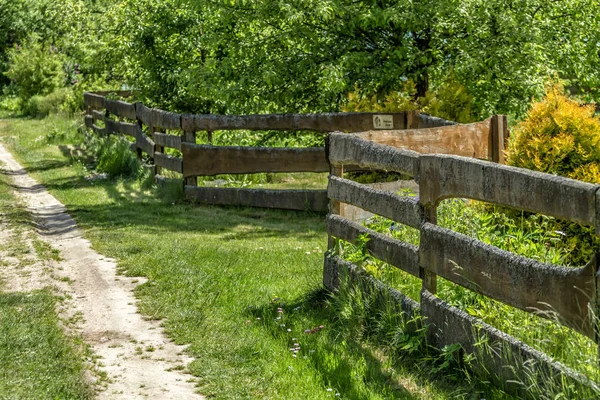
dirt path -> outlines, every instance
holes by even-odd
[[[163,333],[159,322],[144,320],[137,310],[132,292],[138,280],[116,275],[116,263],[92,250],[89,240],[84,239],[75,222],[66,212],[65,207],[27,174],[4,147],[0,144],[0,159],[18,190],[19,195],[39,225],[37,229],[41,239],[60,252],[61,261],[50,261],[49,273],[32,273],[27,276],[27,287],[57,286],[56,282],[69,281],[70,284],[58,285],[60,290],[66,291],[71,298],[62,312],[64,317],[82,316],[82,321],[76,324],[76,329],[91,346],[94,353],[100,357],[98,367],[108,375],[108,379],[100,381],[105,388],[97,394],[99,399],[203,399],[200,395],[194,393],[194,385],[190,376],[180,372],[191,360],[182,355],[184,348],[169,341]],[[13,234],[7,231],[0,231],[0,235]]]

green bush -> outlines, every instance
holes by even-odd
[[[112,136],[104,137],[88,136],[86,142],[86,146],[93,154],[97,161],[96,170],[101,173],[106,173],[110,178],[119,177],[137,177],[141,172],[142,167],[141,162],[137,156],[131,149],[129,142],[120,137]]]
[[[11,80],[15,86],[18,95],[24,107],[33,96],[40,95],[47,95],[64,86],[66,77],[63,67],[66,58],[55,47],[45,43],[41,43],[37,38],[31,38],[21,46],[16,46],[8,52],[9,62],[9,68],[6,74]]]
[[[82,96],[78,97],[73,89],[67,87],[63,88],[60,88],[49,94],[44,96],[40,95],[34,95],[23,105],[21,110],[24,115],[41,118],[45,117],[51,114],[64,114],[70,116],[83,109]]]

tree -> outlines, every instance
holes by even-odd
[[[367,94],[383,96],[402,89],[407,80],[415,82],[415,97],[424,97],[429,90],[446,85],[450,79],[461,85],[473,99],[472,114],[482,117],[495,113],[524,114],[532,97],[541,95],[547,76],[557,74],[592,98],[599,97],[596,88],[600,82],[600,22],[597,16],[600,0],[568,0],[562,1],[532,0],[420,0],[409,2],[397,0],[273,0],[257,1],[171,0],[124,0],[113,8],[111,27],[121,28],[110,45],[116,72],[128,82],[142,89],[161,106],[173,105],[182,111],[225,112],[326,111],[341,109],[347,94],[356,87]]]

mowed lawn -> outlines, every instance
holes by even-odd
[[[189,369],[198,381],[200,393],[218,398],[347,399],[383,399],[480,398],[485,395],[474,389],[473,383],[448,381],[441,373],[433,377],[422,370],[419,362],[394,363],[381,351],[358,341],[341,326],[327,293],[322,290],[322,264],[327,242],[324,216],[300,212],[204,206],[185,203],[172,194],[177,190],[160,191],[154,187],[146,188],[137,180],[91,180],[85,163],[70,158],[63,144],[80,142],[82,135],[76,133],[73,121],[57,117],[41,120],[4,118],[0,139],[35,178],[45,185],[70,211],[100,253],[117,259],[121,270],[125,275],[146,277],[150,280],[136,290],[140,311],[149,318],[163,319],[167,334],[179,344],[188,344],[190,353],[195,359]]]

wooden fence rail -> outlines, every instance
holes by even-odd
[[[516,308],[548,318],[556,318],[563,324],[599,343],[597,316],[600,279],[596,255],[584,268],[568,268],[543,263],[502,250],[475,239],[436,225],[436,208],[441,200],[449,198],[468,198],[544,214],[594,227],[597,233],[600,220],[600,186],[570,179],[460,156],[418,153],[376,143],[381,138],[376,135],[331,133],[328,138],[328,159],[334,172],[329,179],[328,193],[332,211],[327,220],[327,232],[332,237],[325,267],[324,284],[332,290],[337,288],[344,263],[335,255],[336,238],[354,243],[361,234],[369,239],[366,245],[372,256],[422,279],[421,314],[431,326],[428,335],[429,341],[441,348],[447,344],[461,343],[465,349],[474,349],[476,339],[476,330],[510,346],[518,344],[525,361],[547,362],[547,358],[504,334],[500,335],[490,327],[435,298],[438,275],[468,289]],[[414,177],[419,186],[419,197],[402,197],[342,178],[344,164],[367,166],[406,173]],[[344,217],[340,203],[347,203],[420,230],[420,246],[416,247],[373,231]],[[497,370],[500,381],[519,380],[518,369]],[[549,369],[580,381],[586,378],[551,362]],[[493,362],[500,365],[501,359]]]
[[[493,118],[476,124],[462,125],[415,112],[379,113],[342,113],[251,115],[238,116],[178,114],[150,108],[138,102],[133,104],[103,97],[110,92],[84,93],[84,99],[86,108],[85,125],[99,135],[119,134],[135,138],[132,148],[137,151],[140,157],[145,153],[156,166],[156,172],[160,175],[164,169],[179,173],[184,181],[186,197],[202,203],[228,205],[247,205],[258,207],[310,210],[321,212],[327,212],[327,196],[325,190],[282,190],[205,188],[197,187],[197,177],[224,174],[280,173],[303,172],[330,172],[325,147],[303,148],[284,148],[217,146],[211,144],[212,132],[219,130],[279,130],[296,131],[303,130],[324,133],[335,131],[362,132],[359,136],[366,137],[373,141],[401,147],[414,146],[419,143],[418,150],[466,155],[490,159],[502,158],[503,148],[493,148],[492,141],[494,126]],[[197,131],[208,131],[209,144],[196,144]],[[181,157],[166,153],[168,148],[180,151]],[[369,167],[368,160],[359,160],[360,167]]]

